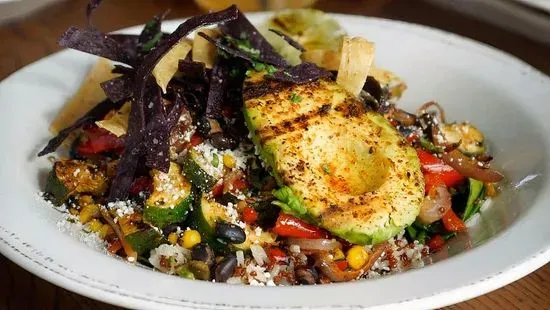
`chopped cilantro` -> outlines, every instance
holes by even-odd
[[[163,35],[162,32],[157,32],[152,39],[143,44],[142,48],[141,48],[143,52],[148,52],[154,48],[158,43]]]
[[[217,168],[219,164],[219,158],[217,154],[213,154],[213,158],[211,162],[211,163],[213,167]]]
[[[259,62],[255,62],[253,65],[255,70],[259,72],[264,70],[266,66],[265,65],[264,63]]]
[[[275,73],[276,71],[277,73],[277,68],[275,66],[271,65],[267,65],[266,67],[268,75],[271,75]]]
[[[325,174],[329,175],[331,174],[330,167],[326,164],[322,164],[322,168]]]
[[[298,103],[302,101],[302,97],[296,94],[297,93],[292,93],[289,99],[290,99],[292,103]]]

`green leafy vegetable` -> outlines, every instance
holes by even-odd
[[[419,139],[420,146],[424,149],[430,152],[435,153],[442,153],[443,151],[443,149],[434,145],[434,144],[427,139],[422,137],[422,138]]]
[[[469,193],[467,202],[464,213],[462,217],[463,221],[468,221],[472,216],[478,212],[481,206],[481,201],[484,195],[484,186],[483,182],[470,178],[469,179]]]

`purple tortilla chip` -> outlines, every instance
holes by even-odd
[[[139,36],[135,35],[121,34],[108,34],[107,36],[112,39],[116,41],[130,57],[132,63],[136,63],[135,62],[138,52],[137,48]]]
[[[49,154],[56,151],[56,150],[63,142],[69,135],[73,131],[80,128],[85,125],[89,124],[102,119],[109,112],[114,109],[118,109],[123,105],[120,103],[114,103],[109,100],[104,100],[97,105],[93,108],[87,113],[68,127],[60,131],[57,136],[51,139],[48,143],[46,147],[40,152],[38,154],[39,157]]]
[[[66,48],[70,48],[91,54],[107,58],[119,62],[125,63],[131,65],[130,56],[119,43],[105,34],[95,30],[85,30],[74,27],[68,28],[58,41],[59,45]]]
[[[108,199],[109,202],[127,199],[129,190],[133,182],[136,170],[143,151],[142,145],[145,122],[143,107],[135,103],[137,102],[132,102],[128,125],[128,133],[125,140],[125,148],[123,153],[117,166],[117,173],[114,180],[113,180]]]
[[[91,17],[94,10],[101,4],[102,0],[89,0],[89,2],[87,5],[86,14],[88,25],[91,28],[93,28],[92,18]]]
[[[132,94],[132,90],[133,76],[131,75],[124,75],[117,77],[102,83],[100,85],[107,96],[111,101],[116,102],[129,98]]]
[[[217,119],[222,117],[222,106],[224,101],[224,97],[228,82],[229,68],[225,62],[228,61],[220,57],[218,57],[212,69],[206,109],[206,117]]]
[[[232,56],[235,57],[244,59],[252,63],[256,62],[250,55],[244,52],[239,49],[235,48],[232,47],[227,44],[224,44],[220,38],[212,38],[205,34],[206,33],[199,32],[198,35],[204,38],[218,48]]]
[[[176,94],[175,99],[175,101],[170,111],[167,116],[166,121],[166,125],[169,133],[170,132],[171,132],[178,122],[181,115],[186,108],[187,105],[185,97],[178,94]]]
[[[129,119],[129,126],[126,141],[126,148],[119,161],[117,175],[112,183],[110,194],[108,200],[111,201],[126,199],[135,174],[141,153],[141,149],[144,138],[145,125],[144,120],[144,112],[145,90],[147,83],[151,78],[151,73],[158,61],[176,44],[184,37],[197,28],[209,25],[236,19],[238,16],[238,10],[236,6],[232,6],[227,9],[217,12],[193,17],[180,24],[176,30],[161,41],[158,46],[145,56],[140,66],[136,68],[134,95],[133,94],[134,101]]]
[[[311,82],[320,79],[325,78],[329,78],[333,75],[330,72],[312,63],[306,62],[291,68],[280,70],[271,75],[266,75],[266,78],[284,82],[288,82],[296,84],[303,84]]]
[[[240,39],[247,40],[250,44],[252,48],[259,50],[260,55],[258,60],[265,63],[271,64],[277,67],[285,67],[289,66],[282,56],[277,52],[241,12],[239,10],[237,19],[223,23],[220,27],[223,33],[235,38]]]
[[[169,133],[164,104],[162,98],[160,88],[155,84],[149,87],[145,94],[145,98],[147,98],[145,109],[145,114],[147,117],[147,124],[144,137],[145,157],[145,163],[147,167],[167,173],[169,169]]]
[[[282,32],[275,29],[270,29],[268,30],[280,36],[281,37],[288,43],[295,48],[302,52],[306,51],[305,50],[305,48],[299,43],[289,36]]]
[[[208,71],[206,68],[204,63],[185,59],[180,59],[178,66],[178,71],[182,73],[182,75],[188,78],[191,78],[204,80],[208,80]]]

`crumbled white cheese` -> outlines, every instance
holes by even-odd
[[[150,255],[149,262],[157,269],[161,271],[166,273],[173,274],[176,268],[186,263],[190,259],[191,255],[190,251],[178,245],[161,244],[160,246],[150,251]],[[162,257],[170,261],[170,267],[162,266],[161,263]]]
[[[133,209],[137,208],[137,204],[130,200],[126,200],[128,201],[121,201],[111,202],[107,204],[107,208],[111,210],[115,210],[117,217],[117,218],[121,218],[127,215],[131,215],[136,211]]]

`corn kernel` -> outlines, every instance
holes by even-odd
[[[108,224],[103,224],[100,231],[99,232],[99,236],[101,239],[105,239],[107,237],[115,233],[112,227]]]
[[[346,259],[345,258],[345,256],[342,250],[338,249],[335,249],[333,254],[333,258],[335,261],[340,260]]]
[[[199,232],[195,230],[186,230],[183,234],[179,241],[181,246],[182,246],[187,249],[190,249],[201,242],[201,237]]]
[[[175,245],[178,241],[178,234],[175,232],[173,232],[168,235],[168,240],[170,244]]]
[[[99,205],[95,204],[90,204],[83,206],[79,214],[81,224],[85,224],[87,223],[91,220],[95,218],[99,218],[101,215],[99,208]]]
[[[357,270],[361,269],[366,263],[369,255],[368,254],[364,247],[357,245],[355,245],[349,249],[347,253],[346,259],[348,263],[348,264],[352,269]]]
[[[231,169],[236,167],[236,162],[234,158],[234,157],[227,153],[223,155],[223,162],[226,167]]]
[[[92,232],[96,232],[100,231],[103,225],[103,224],[100,220],[96,219],[92,219],[92,220],[88,222],[88,229]]]

